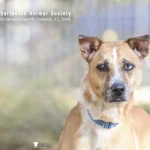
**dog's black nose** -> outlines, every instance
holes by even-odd
[[[124,84],[123,84],[119,82],[118,83],[114,83],[111,88],[112,91],[115,96],[119,96],[123,95],[125,91],[125,87]]]

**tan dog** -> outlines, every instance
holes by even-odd
[[[141,61],[147,56],[149,48],[149,44],[150,36],[148,35],[143,36],[135,38],[131,38],[125,41],[105,42],[96,37],[89,37],[81,35],[78,38],[82,56],[88,63],[89,69],[85,75],[81,84],[81,97],[78,103],[71,111],[67,121],[59,143],[59,150],[150,150],[150,116],[146,112],[139,108],[133,106],[134,95],[134,91],[135,87],[139,85],[141,81],[141,73],[142,75],[141,66]]]

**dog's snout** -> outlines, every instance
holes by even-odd
[[[119,96],[123,95],[125,91],[125,87],[124,84],[123,84],[119,82],[118,83],[114,83],[111,88],[112,92],[115,96]]]

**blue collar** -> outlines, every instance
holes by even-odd
[[[87,110],[88,114],[92,121],[93,121],[97,124],[101,126],[106,129],[110,129],[118,125],[118,123],[106,122],[102,120],[97,120],[93,119],[93,116],[92,118],[91,114],[87,108]]]

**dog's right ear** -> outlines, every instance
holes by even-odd
[[[100,38],[94,37],[90,37],[82,35],[79,35],[78,38],[78,40],[80,47],[82,57],[88,62],[89,62],[93,59],[92,58],[97,51],[99,50],[100,46],[100,45],[104,42],[99,39]]]

